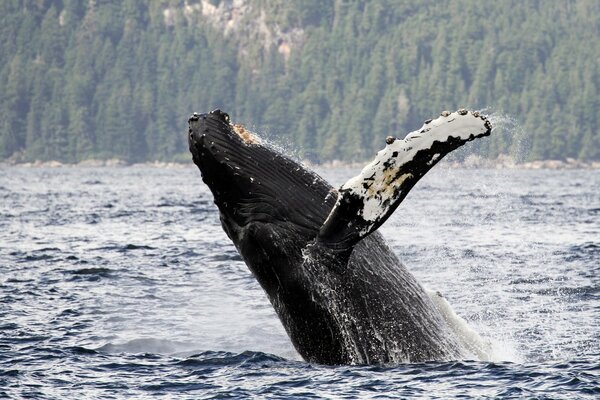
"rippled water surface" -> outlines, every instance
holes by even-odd
[[[493,343],[498,362],[465,361],[387,366],[323,366],[304,363],[295,352],[268,301],[220,227],[218,214],[196,168],[161,169],[148,167],[32,169],[0,166],[0,397],[61,398],[139,398],[161,396],[181,398],[246,397],[267,398],[407,398],[493,397],[596,398],[600,395],[600,171],[509,171],[444,169],[436,166],[417,186],[381,231],[412,272],[428,287],[442,291],[458,313]],[[318,172],[337,185],[358,171],[339,169]]]

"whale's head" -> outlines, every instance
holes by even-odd
[[[278,253],[284,259],[300,257],[302,248],[316,236],[329,211],[335,202],[336,196],[331,193],[331,186],[324,180],[295,161],[279,152],[242,127],[231,122],[228,114],[216,110],[205,114],[194,113],[189,119],[188,140],[194,163],[199,167],[204,182],[212,191],[215,203],[219,209],[224,230],[236,246],[247,263],[254,269],[261,263],[256,257],[276,257]]]
[[[194,113],[189,119],[188,143],[194,162],[200,169],[204,183],[209,187],[213,194],[216,204],[226,219],[235,221],[241,225],[245,225],[254,216],[241,213],[240,202],[255,196],[259,184],[256,167],[261,167],[256,158],[256,151],[259,140],[249,133],[244,136],[240,135],[241,129],[232,124],[228,114],[217,109],[209,113],[200,114]],[[272,207],[272,203],[270,193],[266,193],[265,206]],[[261,181],[263,192],[269,192],[268,188]]]

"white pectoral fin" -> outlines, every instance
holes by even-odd
[[[399,205],[419,179],[447,154],[461,146],[467,142],[490,134],[492,127],[488,119],[477,112],[469,112],[464,109],[453,113],[445,112],[437,119],[426,121],[422,128],[409,134],[403,139],[388,138],[386,147],[378,153],[375,159],[362,169],[360,174],[344,183],[339,190],[337,201],[320,231],[318,240],[335,248],[345,248],[353,245],[359,240],[377,229]]]

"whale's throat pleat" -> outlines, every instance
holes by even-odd
[[[227,168],[232,180],[231,184],[225,185],[220,195],[215,195],[217,205],[227,217],[235,219],[238,225],[243,226],[253,222],[288,224],[296,229],[314,238],[335,202],[336,196],[330,192],[332,187],[318,175],[307,170],[295,161],[261,144],[257,145],[246,145],[236,148],[237,157],[228,157]]]

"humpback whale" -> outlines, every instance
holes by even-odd
[[[444,112],[404,138],[387,137],[384,149],[357,175],[336,189],[315,173],[271,147],[242,126],[231,122],[228,114],[218,109],[208,113],[194,113],[189,119],[188,141],[193,160],[200,170],[203,182],[210,188],[219,211],[222,227],[265,292],[297,351],[306,361],[324,364],[388,364],[472,358],[485,360],[489,355],[485,343],[452,310],[441,294],[426,291],[400,261],[377,230],[397,208],[420,178],[447,154],[469,141],[489,135],[492,127],[487,117],[475,111]]]

